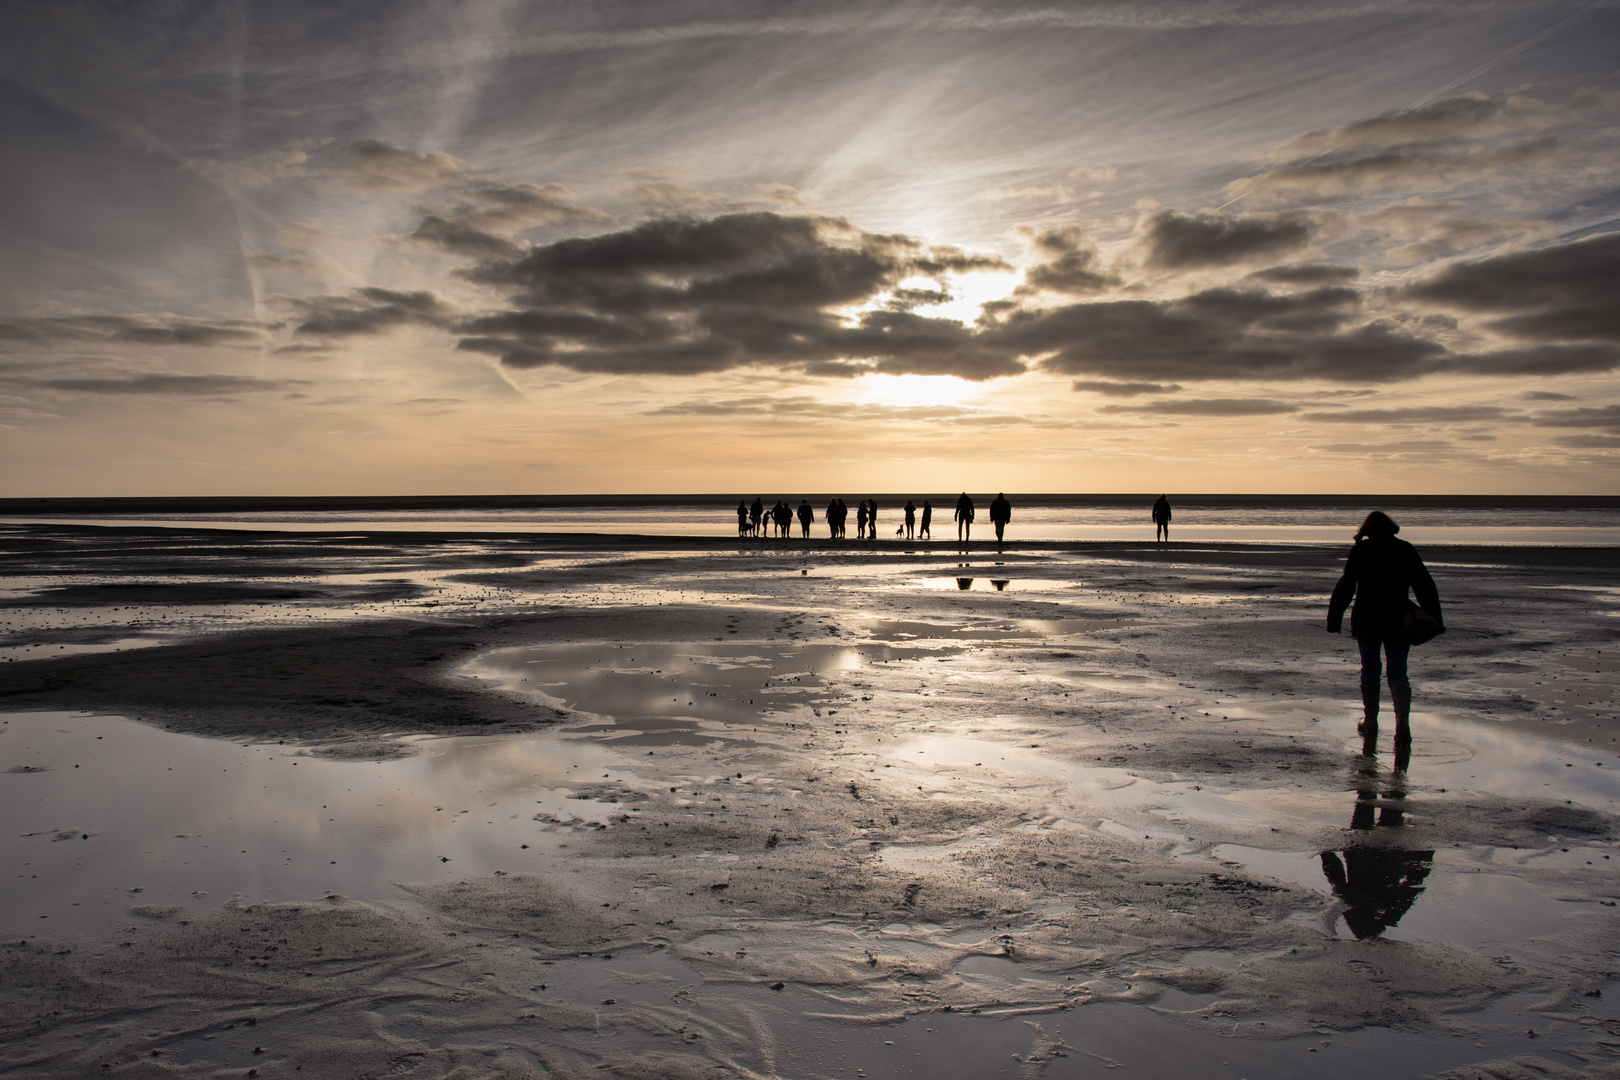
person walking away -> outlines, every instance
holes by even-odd
[[[920,539],[927,536],[931,540],[931,524],[932,512],[931,503],[926,499],[922,507],[918,537]]]
[[[990,517],[994,527],[998,544],[1002,542],[1006,525],[1010,522],[1011,505],[1002,492],[992,502],[990,506]]]
[[[737,509],[738,532],[740,537],[748,535],[749,529],[749,509],[745,500],[740,499]]]
[[[963,542],[970,539],[971,531],[971,525],[975,515],[975,509],[973,501],[964,491],[959,498],[954,515],[958,526],[959,542]]]
[[[750,518],[752,531],[755,536],[763,536],[761,525],[764,513],[764,508],[761,496],[755,498],[750,510]]]
[[[813,510],[806,498],[802,498],[797,513],[801,526],[802,538],[808,539],[810,534],[810,528],[814,518]]]
[[[866,501],[864,499],[858,502],[857,515],[858,539],[865,539],[868,519],[868,514]]]
[[[878,513],[878,505],[875,498],[867,500],[868,516],[868,526],[869,538],[874,540],[878,538],[877,524],[876,524]]]
[[[1369,748],[1376,735],[1380,701],[1380,653],[1388,666],[1387,674],[1396,721],[1395,742],[1398,747],[1412,742],[1409,719],[1412,693],[1406,668],[1411,641],[1406,625],[1410,605],[1408,590],[1415,594],[1416,606],[1428,613],[1445,632],[1437,588],[1415,547],[1397,538],[1399,526],[1381,510],[1370,513],[1356,534],[1343,574],[1332,592],[1327,623],[1329,633],[1340,633],[1345,608],[1350,605],[1351,635],[1356,639],[1361,659],[1360,684],[1365,717],[1358,728]]]
[[[829,538],[835,540],[838,536],[838,527],[837,516],[838,500],[834,498],[829,500],[825,513],[825,521],[829,529]]]
[[[1152,510],[1151,515],[1156,527],[1156,542],[1168,541],[1168,528],[1172,517],[1171,508],[1166,495],[1162,494],[1154,504]]]
[[[846,502],[841,498],[837,499],[838,507],[838,515],[837,534],[840,539],[847,539],[847,527],[848,511]]]
[[[914,529],[916,517],[916,508],[914,502],[908,499],[904,507],[904,519],[905,535],[908,540],[914,539]]]

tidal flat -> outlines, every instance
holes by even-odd
[[[1081,1077],[1620,1076],[1620,635],[1620,548],[1422,546],[1443,598],[1450,632],[1413,652],[1415,743],[1408,759],[1384,738],[1362,752],[1354,642],[1323,629],[1346,544],[880,543],[546,535],[268,532],[29,525],[0,529],[0,803],[7,888],[0,891],[0,1074],[45,1077]]]

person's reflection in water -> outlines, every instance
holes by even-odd
[[[1397,924],[1421,894],[1435,856],[1434,850],[1410,850],[1369,843],[1352,843],[1340,851],[1323,851],[1320,856],[1323,872],[1341,903],[1344,922],[1357,939],[1375,937]],[[1382,784],[1377,761],[1366,745],[1358,774],[1357,795],[1350,828],[1367,834],[1382,828],[1399,828],[1405,824],[1406,773],[1410,750],[1398,748],[1393,771]]]

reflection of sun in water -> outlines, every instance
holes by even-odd
[[[977,397],[982,388],[978,385],[953,376],[897,375],[871,374],[860,377],[856,382],[862,402],[899,407],[910,407],[936,405],[963,405]]]

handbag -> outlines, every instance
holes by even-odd
[[[1414,602],[1407,600],[1408,607],[1404,614],[1403,623],[1404,635],[1410,645],[1420,645],[1431,640],[1443,631],[1443,626],[1435,616]]]

